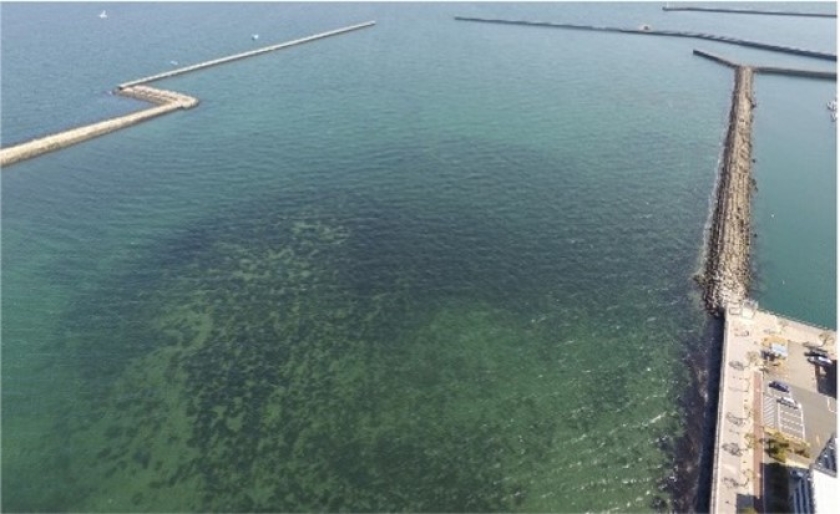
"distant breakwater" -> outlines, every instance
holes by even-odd
[[[187,73],[266,53],[337,35],[343,34],[375,25],[375,20],[333,30],[278,44],[268,46],[253,50],[192,65],[123,83],[118,86],[118,89],[122,89]]]
[[[773,74],[795,76],[810,78],[832,80],[836,80],[838,72],[819,70],[790,68],[770,66],[759,66],[751,65],[750,67],[754,73]],[[693,54],[733,68],[739,67],[739,64],[718,55],[705,51],[694,49]]]
[[[184,94],[151,87],[144,84],[158,80],[175,76],[301,44],[369,27],[375,25],[375,20],[363,23],[349,26],[282,43],[228,56],[165,72],[120,84],[113,93],[151,103],[154,106],[130,114],[113,118],[38,138],[0,150],[0,169],[7,166],[95,138],[177,110],[189,109],[198,105],[199,99]]]
[[[501,24],[564,29],[610,32],[628,34],[673,37],[691,38],[714,41],[784,53],[825,60],[836,61],[836,54],[787,46],[765,43],[725,36],[695,32],[664,30],[655,30],[651,28],[626,28],[560,23],[477,18],[456,16],[455,20],[462,21]]]
[[[787,16],[808,17],[833,18],[837,17],[837,13],[823,13],[799,11],[779,10],[750,9],[728,8],[720,8],[680,6],[675,7],[666,5],[661,8],[665,11],[678,11],[701,12],[717,13],[738,14],[765,15]]]

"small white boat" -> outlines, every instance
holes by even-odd
[[[106,19],[108,16],[106,11],[104,10],[99,14],[99,18],[104,19]]]
[[[251,37],[253,38],[251,39],[255,41],[259,39],[259,34],[254,34]]]

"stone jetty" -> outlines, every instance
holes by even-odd
[[[454,20],[463,21],[513,25],[566,29],[609,32],[639,35],[674,37],[702,39],[784,53],[825,60],[836,61],[836,54],[780,45],[759,42],[726,36],[695,32],[668,30],[655,30],[647,26],[640,28],[626,28],[546,22],[506,20],[456,16]]]
[[[698,279],[704,289],[704,300],[707,307],[713,313],[723,313],[730,305],[739,305],[746,299],[750,281],[750,259],[751,226],[750,203],[755,181],[752,175],[752,153],[751,136],[754,101],[752,90],[753,77],[757,73],[770,73],[821,79],[836,79],[836,72],[763,66],[745,66],[709,52],[694,50],[694,54],[732,68],[735,74],[735,82],[729,119],[729,126],[725,142],[706,249],[705,269]]]
[[[0,167],[4,168],[10,165],[98,137],[177,110],[189,109],[198,105],[199,99],[181,93],[150,87],[147,83],[270,52],[337,35],[373,26],[376,21],[369,21],[297,39],[192,65],[120,84],[115,90],[116,94],[151,103],[153,107],[129,114],[39,138],[6,148],[0,149]]]
[[[750,228],[750,205],[753,182],[751,174],[752,154],[751,136],[754,102],[752,94],[754,70],[747,66],[736,66],[735,71],[735,81],[729,118],[729,127],[725,141],[706,251],[707,255],[704,275],[699,279],[704,288],[704,300],[708,309],[716,314],[724,311],[729,304],[739,305],[746,299],[750,278],[749,260],[751,235]]]

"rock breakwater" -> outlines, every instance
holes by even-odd
[[[751,135],[754,103],[752,88],[754,72],[751,67],[739,66],[735,68],[735,82],[733,90],[728,132],[726,137],[706,250],[707,255],[704,273],[699,279],[704,288],[704,302],[710,311],[717,313],[725,310],[728,305],[740,303],[746,298],[750,280],[750,269],[749,262],[751,237],[750,226],[750,204],[754,181],[751,175],[752,153]]]

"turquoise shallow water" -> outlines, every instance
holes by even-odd
[[[698,426],[679,405],[689,381],[685,353],[704,353],[704,319],[693,284],[728,108],[731,72],[691,56],[692,42],[462,24],[450,20],[456,14],[629,25],[640,22],[733,33],[767,40],[780,33],[805,47],[833,48],[833,28],[768,19],[745,24],[730,19],[665,16],[656,5],[494,4],[375,5],[217,4],[117,4],[99,21],[100,5],[3,5],[2,132],[6,142],[132,110],[137,105],[104,93],[116,83],[165,69],[171,59],[185,64],[252,48],[251,33],[267,44],[375,18],[376,28],[159,83],[202,98],[197,107],[4,170],[2,179],[3,307],[3,508],[9,510],[158,511],[346,510],[485,511],[645,510],[672,502],[673,481],[687,480],[695,453],[676,452],[679,439]],[[800,131],[827,131],[822,85],[760,78],[757,85],[758,217],[775,203],[762,149],[789,136],[773,119],[792,109],[801,115]],[[759,219],[758,283],[767,284],[793,260],[779,258]],[[819,108],[798,109],[785,99],[807,89]],[[807,286],[822,305],[834,298],[823,280]],[[816,217],[835,207],[830,194],[818,202]],[[835,259],[819,258],[813,263],[830,274]],[[824,173],[809,186],[825,191]],[[815,173],[835,161],[816,160]]]

